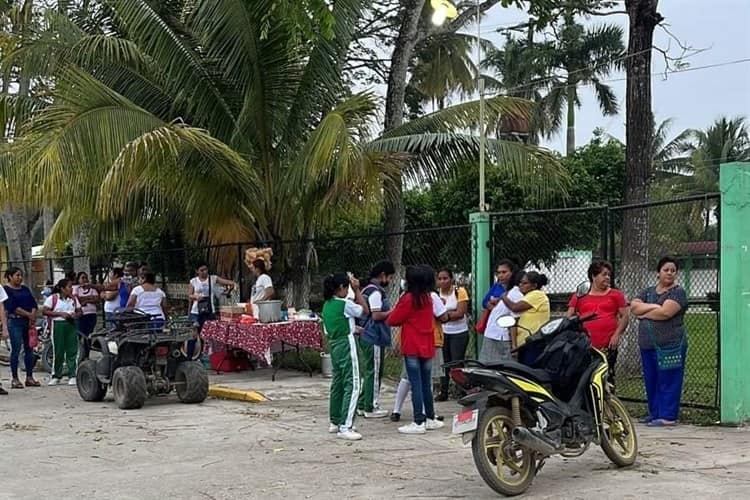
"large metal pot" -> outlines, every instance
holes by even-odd
[[[270,323],[279,322],[281,319],[281,300],[268,300],[266,301],[259,301],[254,303],[253,306],[258,308],[258,320],[262,323]]]

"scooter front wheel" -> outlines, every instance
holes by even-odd
[[[631,418],[621,401],[616,396],[610,396],[605,400],[602,418],[603,423],[601,429],[601,447],[608,458],[619,467],[630,466],[635,462],[638,450],[636,432]]]
[[[536,461],[534,452],[518,444],[512,439],[513,421],[510,410],[503,407],[490,407],[484,411],[479,421],[476,434],[472,442],[472,452],[475,464],[482,478],[494,491],[507,496],[513,496],[518,495],[526,491],[533,481],[536,471]]]

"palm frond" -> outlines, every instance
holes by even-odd
[[[382,137],[385,138],[427,133],[452,132],[456,130],[467,129],[476,129],[479,125],[479,101],[471,101],[449,107],[408,122],[385,133]],[[533,105],[530,101],[513,97],[499,96],[485,99],[485,124],[489,129],[491,124],[497,123],[501,117],[505,117],[525,120],[530,118]]]
[[[182,94],[187,95],[186,102],[192,116],[203,116],[206,123],[210,123],[212,132],[218,137],[227,137],[235,128],[236,117],[206,65],[194,48],[163,19],[156,12],[147,0],[104,0],[113,9],[126,28],[130,39],[141,48],[144,53],[149,55],[167,76],[171,94],[175,96]]]
[[[284,126],[284,133],[281,144],[293,151],[305,142],[307,135],[322,115],[334,107],[337,100],[343,93],[342,80],[342,70],[347,50],[352,40],[358,21],[369,3],[361,0],[339,0],[333,3],[332,14],[335,19],[332,38],[318,37],[300,80]]]
[[[612,87],[600,82],[598,79],[594,81],[594,90],[603,115],[610,116],[616,115],[619,111],[619,103],[616,95]]]
[[[374,151],[409,154],[413,157],[403,172],[408,182],[414,185],[421,183],[438,181],[455,173],[456,169],[467,161],[477,161],[479,154],[479,140],[478,136],[452,133],[425,133],[382,137],[370,143],[367,148]],[[516,181],[525,194],[544,204],[554,200],[558,201],[566,199],[570,184],[570,176],[559,160],[551,151],[517,141],[494,139],[487,139],[488,168],[499,168]]]
[[[102,218],[123,217],[130,221],[139,221],[151,211],[159,212],[171,208],[178,208],[191,215],[185,221],[187,230],[208,232],[221,230],[225,225],[250,227],[255,221],[253,213],[259,213],[256,202],[260,197],[257,180],[247,162],[227,145],[212,137],[206,131],[175,123],[160,126],[136,138],[124,147],[103,181],[97,211]]]

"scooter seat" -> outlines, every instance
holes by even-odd
[[[550,375],[545,370],[532,368],[526,365],[513,361],[502,361],[488,366],[489,368],[517,373],[528,377],[542,384],[550,384],[552,381]]]

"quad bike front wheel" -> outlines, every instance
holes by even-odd
[[[90,360],[84,360],[78,367],[76,375],[76,383],[79,394],[84,401],[93,402],[99,402],[103,400],[107,391],[107,386],[101,383],[98,378],[96,372],[96,361]]]
[[[638,450],[636,432],[630,416],[621,401],[616,397],[612,395],[605,400],[603,409],[601,435],[601,447],[608,458],[619,467],[630,466],[635,462]]]
[[[490,407],[484,411],[479,421],[475,437],[472,442],[472,452],[475,464],[483,480],[495,491],[507,496],[514,496],[525,492],[531,484],[536,474],[536,462],[534,452],[518,444],[512,439],[513,421],[510,410],[503,407]]]
[[[184,361],[178,365],[175,377],[175,386],[177,394],[181,402],[186,403],[199,403],[204,401],[208,395],[209,385],[208,377],[205,369],[201,363],[197,361]]]
[[[124,366],[116,369],[113,376],[112,383],[113,393],[116,404],[121,409],[136,409],[142,407],[147,397],[147,386],[145,376],[143,372],[139,367],[133,366]]]

